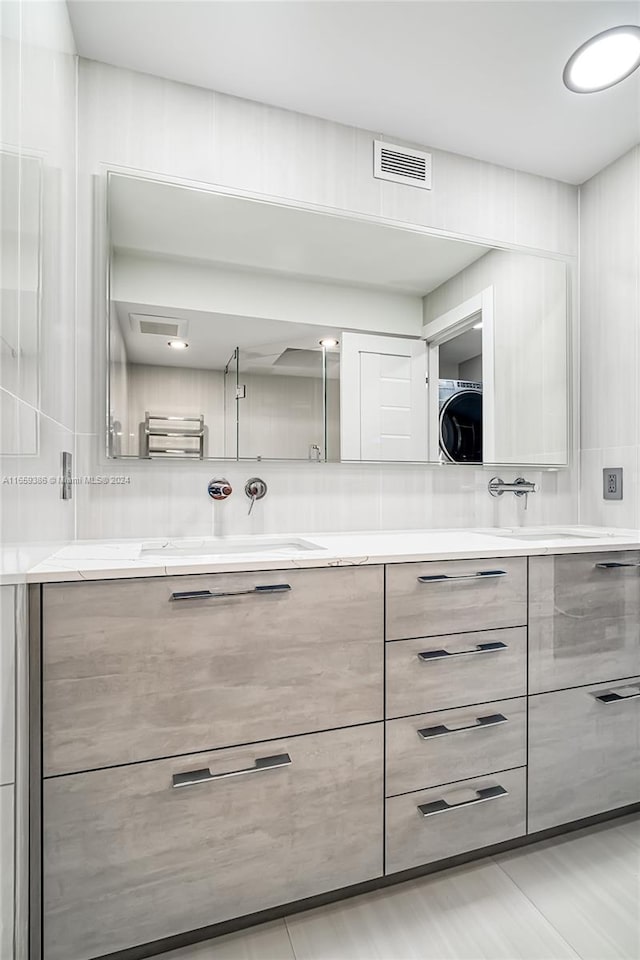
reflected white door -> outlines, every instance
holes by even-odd
[[[426,345],[422,340],[343,333],[341,345],[341,456],[344,460],[424,461],[427,457],[427,420]]]

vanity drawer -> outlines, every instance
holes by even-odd
[[[383,736],[381,723],[239,748],[68,776],[44,781],[44,960],[85,960],[382,875],[383,788]],[[242,773],[175,788],[171,782],[194,771],[199,775]]]
[[[393,640],[524,625],[527,621],[527,558],[504,559],[447,561],[437,561],[388,565],[386,577],[387,602],[386,623],[386,640]]]
[[[391,720],[386,724],[386,794],[390,796],[493,772],[526,765],[526,697],[459,709]]]
[[[386,804],[386,873],[390,874],[479,849],[524,835],[526,828],[526,770],[522,768],[387,799]]]
[[[640,551],[534,557],[530,559],[529,646],[529,693],[535,693],[634,676],[640,673]]]
[[[524,696],[526,692],[526,628],[510,629],[399,641],[386,644],[386,718],[399,717],[496,700]]]
[[[628,681],[595,685],[529,697],[529,833],[635,803],[640,801],[640,677]]]
[[[383,719],[383,568],[368,567],[189,576],[50,585],[44,586],[44,765],[48,776],[315,731]],[[172,601],[172,593],[208,590],[221,595]],[[271,586],[290,588],[268,592]]]

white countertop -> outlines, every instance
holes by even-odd
[[[53,582],[243,571],[440,560],[564,554],[640,548],[640,531],[576,526],[542,527],[390,531],[220,538],[181,538],[145,540],[79,541],[60,546],[20,573],[6,568],[2,575],[2,582]],[[313,545],[311,549],[295,550],[285,544],[300,541]],[[237,552],[225,555],[214,553],[220,544],[223,549],[233,544]],[[213,553],[190,557],[190,549],[209,549],[210,543]],[[182,546],[186,547],[186,555],[178,555]],[[164,550],[172,550],[172,556],[163,555]],[[246,541],[247,551],[241,550]]]

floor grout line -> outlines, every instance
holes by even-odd
[[[286,916],[282,918],[285,928],[287,935],[288,940],[291,948],[291,951],[295,960],[298,960],[296,952],[293,943],[287,921],[288,918]]]
[[[564,935],[551,920],[538,906],[525,891],[518,884],[504,868],[500,862],[494,857],[491,857],[492,862],[497,866],[514,887],[531,905],[539,916],[543,919],[545,923],[555,931],[559,937],[578,960],[586,960],[567,939]],[[529,849],[525,847],[524,850]]]

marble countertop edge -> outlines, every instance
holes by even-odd
[[[172,576],[349,566],[355,565],[517,557],[640,549],[640,531],[563,525],[552,527],[523,528],[524,532],[535,533],[536,540],[521,539],[514,528],[383,531],[319,534],[263,535],[220,538],[213,544],[231,540],[252,544],[263,542],[263,553],[249,554],[166,557],[170,562],[158,562],[158,558],[139,556],[143,549],[157,547],[159,552],[165,545],[202,543],[211,537],[153,538],[134,540],[91,541],[57,544],[48,555],[38,557],[38,562],[24,570],[5,568],[0,576],[0,583],[46,583],[91,580]],[[303,539],[319,548],[306,550],[293,556],[277,543]]]

